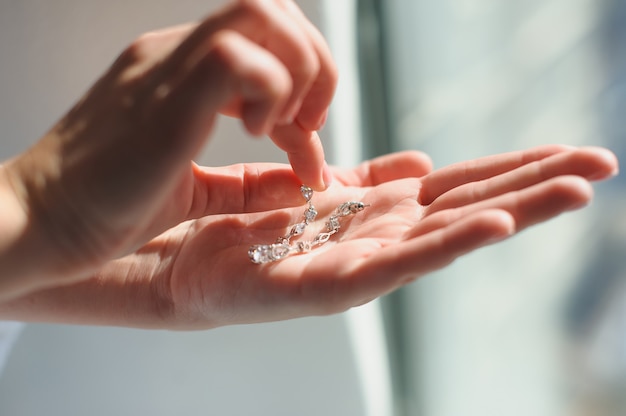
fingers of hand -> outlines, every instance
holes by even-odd
[[[193,166],[195,182],[192,203],[186,219],[194,219],[214,214],[229,213],[240,213],[266,211],[292,206],[303,206],[303,200],[300,190],[300,181],[289,166],[282,164],[268,164],[242,164],[218,168],[202,167],[197,165]]]
[[[204,142],[212,127],[215,114],[221,112],[241,118],[247,130],[254,135],[270,134],[276,127],[285,126],[274,135],[275,142],[285,149],[300,180],[317,190],[326,189],[332,175],[325,166],[322,147],[318,136],[309,132],[321,127],[335,89],[337,74],[327,46],[321,35],[291,0],[240,0],[231,3],[199,24],[188,25],[148,34],[137,40],[120,61],[119,67],[127,66],[122,78],[141,81],[133,84],[141,89],[132,93],[132,104],[138,111],[141,119],[159,121],[151,124],[153,142],[162,141],[157,147],[174,150],[182,159],[192,157]]]
[[[221,41],[218,47],[214,47],[205,59],[206,66],[221,66],[224,76],[229,80],[225,83],[229,88],[225,93],[224,100],[229,101],[234,97],[239,106],[235,110],[235,115],[241,118],[247,130],[254,135],[267,134],[283,116],[285,106],[289,99],[296,81],[290,75],[287,68],[277,57],[248,39],[234,32],[228,32],[230,41]],[[215,80],[206,80],[213,84]]]
[[[328,46],[322,35],[319,31],[308,19],[292,0],[285,0],[281,2],[284,6],[286,12],[299,26],[303,30],[317,55],[319,63],[319,69],[315,78],[308,91],[301,101],[302,105],[295,120],[305,129],[312,130],[318,130],[322,128],[325,123],[328,113],[327,109],[331,102],[335,91],[338,79],[337,69]]]
[[[241,116],[252,134],[267,134],[275,124],[288,124],[297,119],[305,129],[317,129],[333,95],[337,77],[335,68],[327,46],[319,34],[291,1],[267,0],[241,0],[233,3],[221,12],[203,21],[192,34],[186,38],[164,65],[164,75],[174,79],[184,77],[206,59],[214,59],[243,78],[241,83],[230,83],[230,94],[221,105],[232,115]],[[233,49],[231,53],[215,53],[215,48],[221,43],[215,40],[224,31],[236,32],[250,43],[243,49]],[[236,69],[239,64],[248,70]],[[273,94],[258,94],[270,90]],[[258,50],[251,54],[254,45]],[[244,79],[249,73],[251,80]],[[233,104],[239,102],[239,109]],[[244,44],[240,40],[236,46]],[[261,65],[256,64],[261,57]],[[277,64],[283,68],[277,70]]]
[[[593,193],[592,187],[588,181],[578,176],[559,176],[517,191],[513,191],[475,203],[451,209],[447,209],[427,214],[411,232],[408,236],[412,238],[441,228],[460,220],[465,217],[484,210],[497,209],[506,211],[514,218],[517,232],[534,224],[547,220],[567,211],[579,208],[585,205],[591,200]]]
[[[349,273],[359,277],[359,299],[366,300],[388,292],[425,274],[444,267],[460,256],[484,246],[501,240],[534,224],[545,221],[562,213],[585,205],[592,199],[593,191],[589,180],[605,178],[616,173],[617,162],[612,154],[602,149],[572,149],[548,147],[501,158],[497,157],[474,165],[465,181],[470,180],[481,186],[493,176],[495,180],[491,186],[472,194],[471,189],[464,190],[466,197],[458,197],[461,202],[444,208],[443,203],[438,210],[426,211],[425,216],[411,229],[401,235],[401,241],[372,249],[357,262],[351,264]],[[448,172],[441,179],[450,179],[449,185],[458,179]]]
[[[267,131],[278,119],[291,90],[291,80],[284,66],[270,53],[236,32],[224,30],[213,36],[202,56],[194,64],[179,80],[172,81],[172,85],[164,84],[160,87],[164,94],[158,98],[159,120],[170,120],[165,125],[174,126],[183,131],[168,136],[175,137],[194,135],[203,140],[206,136],[208,120],[226,104],[236,102],[237,106],[237,116],[241,117],[250,134],[259,135]]]
[[[507,238],[514,232],[515,222],[512,216],[505,211],[496,209],[475,212],[452,223],[426,234],[378,249],[370,256],[364,259],[357,274],[365,280],[369,278],[368,282],[370,290],[386,293],[412,281],[423,275],[444,267],[459,257],[484,246]]]
[[[595,148],[582,148],[569,151],[565,151],[530,162],[514,169],[485,179],[460,185],[439,196],[432,204],[427,207],[427,213],[432,213],[446,209],[459,207],[481,201],[510,192],[523,189],[561,175],[576,175],[589,180],[606,178],[614,173],[617,165],[614,155],[605,149]]]
[[[457,187],[466,183],[481,181],[501,174],[561,152],[572,150],[572,147],[549,145],[526,150],[507,153],[484,157],[479,159],[458,163],[436,170],[422,180],[423,187],[420,196],[420,203],[427,206],[443,194]]]
[[[445,228],[418,238],[382,245],[380,241],[367,238],[345,242],[319,255],[324,257],[316,262],[307,262],[307,274],[312,277],[303,280],[296,286],[299,306],[308,308],[309,314],[321,314],[336,313],[367,302],[390,292],[418,277],[443,267],[462,255],[510,235],[513,225],[511,217],[505,212],[495,210],[477,213]],[[299,258],[291,258],[292,262],[296,262]]]
[[[282,2],[272,1],[245,1],[239,3],[234,12],[242,22],[240,29],[244,35],[264,46],[271,53],[283,64],[289,73],[292,81],[291,93],[283,107],[279,121],[284,124],[292,123],[297,116],[304,100],[320,71],[322,64],[314,43],[300,23],[294,19]]]
[[[429,173],[432,169],[432,161],[426,154],[416,151],[404,151],[378,157],[364,163],[351,170],[339,169],[335,169],[334,174],[336,179],[345,185],[350,186],[376,186],[381,184],[399,179],[410,178],[419,178]]]
[[[329,184],[331,179],[329,169],[325,162],[323,147],[319,135],[314,131],[306,130],[296,123],[287,125],[275,127],[270,136],[276,145],[287,153],[289,161],[292,166],[295,173],[302,182],[317,191],[322,191],[326,189]]]

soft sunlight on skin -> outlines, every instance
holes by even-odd
[[[277,320],[340,312],[385,294],[427,273],[445,266],[463,254],[504,239],[521,230],[567,211],[585,206],[593,196],[589,180],[607,179],[616,173],[617,163],[612,153],[604,149],[546,146],[538,148],[488,157],[447,167],[431,172],[429,158],[418,152],[403,152],[375,159],[352,170],[335,170],[335,182],[326,192],[313,196],[320,218],[327,217],[337,205],[347,200],[360,200],[371,206],[345,221],[339,233],[323,246],[305,254],[295,255],[278,262],[260,265],[250,262],[247,256],[249,246],[261,241],[272,241],[301,219],[303,206],[278,210],[269,197],[273,188],[282,182],[281,171],[289,175],[288,166],[256,164],[253,170],[242,166],[225,168],[229,173],[240,171],[240,186],[253,186],[238,192],[250,198],[219,199],[212,204],[206,196],[198,197],[208,202],[196,220],[184,222],[154,239],[135,253],[107,264],[92,278],[73,286],[41,291],[0,307],[0,316],[20,319],[164,328],[199,329],[234,324]],[[220,193],[220,185],[229,193],[233,184],[227,181],[219,184],[220,169],[206,168],[207,190]],[[314,235],[324,222],[318,221],[308,226],[307,234]],[[300,187],[294,183],[294,198]]]
[[[146,34],[129,46],[81,100],[30,149],[0,167],[0,319],[179,329],[196,329],[334,313],[368,302],[449,264],[458,257],[589,202],[593,195],[590,181],[606,179],[618,172],[616,156],[606,149],[549,146],[485,157],[432,171],[432,162],[424,153],[410,151],[383,156],[346,171],[328,167],[317,131],[325,121],[337,82],[337,69],[324,39],[291,0],[237,0],[202,21]],[[301,184],[313,187],[319,218],[327,218],[338,205],[348,201],[361,201],[369,206],[359,214],[342,219],[341,231],[310,252],[259,266],[248,260],[248,247],[283,236],[302,216]],[[290,165],[262,163],[205,168],[191,162],[210,137],[215,119],[221,114],[239,118],[251,136],[265,134],[288,155]],[[310,223],[304,239],[316,234],[324,221]]]

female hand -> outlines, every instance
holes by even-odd
[[[309,239],[323,228],[323,221],[337,205],[347,201],[361,201],[370,205],[361,212],[342,219],[341,229],[328,242],[306,254],[294,255],[273,263],[253,264],[246,254],[250,245],[273,242],[286,234],[292,225],[301,221],[304,207],[276,210],[281,204],[270,196],[274,188],[291,174],[287,167],[261,165],[234,167],[228,170],[202,169],[208,182],[215,183],[228,196],[215,203],[211,197],[196,220],[184,223],[164,233],[131,255],[108,264],[91,279],[73,286],[38,293],[0,307],[0,316],[10,319],[51,320],[66,322],[183,329],[206,328],[232,324],[279,320],[303,316],[336,313],[386,294],[481,247],[504,239],[530,226],[587,204],[592,197],[591,181],[608,178],[617,172],[617,162],[612,153],[604,149],[546,146],[528,150],[493,156],[450,166],[431,172],[429,158],[417,152],[405,152],[382,157],[365,163],[353,170],[336,171],[334,185],[327,191],[312,198],[320,219],[307,227],[307,234],[297,238]],[[230,214],[210,215],[223,211]],[[228,193],[239,187],[238,193]]]
[[[298,180],[320,190],[325,188],[330,175],[325,170],[323,150],[315,130],[322,125],[335,88],[337,75],[328,47],[318,32],[291,0],[238,0],[197,24],[190,24],[144,35],[131,45],[79,103],[32,148],[0,168],[0,200],[5,208],[0,221],[0,301],[42,287],[72,282],[89,276],[112,259],[129,254],[169,228],[193,217],[200,186],[214,186],[198,180],[198,171],[191,161],[207,140],[218,112],[239,118],[252,135],[269,134],[274,142],[287,153]],[[299,201],[280,195],[286,205]]]

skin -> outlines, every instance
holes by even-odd
[[[268,0],[233,1],[198,24],[186,25],[144,35],[131,44],[80,102],[31,149],[2,166],[0,173],[0,199],[11,211],[5,211],[0,229],[0,300],[34,289],[83,279],[94,273],[108,260],[129,254],[160,233],[193,216],[199,187],[206,187],[203,175],[191,161],[209,137],[217,114],[225,114],[239,118],[252,135],[267,134],[287,154],[297,178],[317,190],[325,190],[330,177],[319,138],[316,132],[325,118],[337,82],[337,72],[325,42],[292,1]],[[286,205],[299,203],[294,196],[277,193]],[[28,261],[30,253],[37,253],[38,262]]]
[[[369,301],[446,265],[463,255],[567,211],[585,206],[592,198],[591,182],[615,176],[619,165],[608,149],[547,146],[465,162],[433,171],[430,159],[420,152],[403,152],[380,157],[349,170],[327,168],[317,130],[323,123],[337,83],[337,72],[324,40],[291,0],[238,0],[199,22],[144,35],[127,48],[91,90],[32,148],[0,167],[0,319],[179,329],[196,329],[335,313]],[[254,244],[273,242],[302,218],[303,204],[299,189],[302,182],[322,192],[313,196],[320,220],[310,225],[304,238],[311,238],[336,206],[346,201],[361,201],[370,205],[363,211],[342,221],[342,228],[329,242],[309,253],[291,257],[276,263],[257,265],[247,259],[247,249]],[[200,167],[191,161],[210,136],[215,118],[220,114],[239,118],[251,135],[267,134],[289,157],[290,164],[242,164],[223,168]]]
[[[247,260],[247,250],[252,244],[272,242],[302,218],[303,207],[276,210],[281,204],[271,198],[272,191],[291,177],[295,188],[297,184],[288,166],[270,165],[241,165],[220,169],[202,168],[208,183],[222,181],[224,197],[206,198],[198,219],[182,223],[154,239],[135,253],[108,263],[91,278],[78,284],[34,293],[0,307],[0,316],[14,319],[178,329],[202,329],[235,324],[288,319],[303,316],[336,313],[372,300],[448,264],[464,254],[504,239],[532,225],[588,204],[592,197],[590,181],[608,178],[616,173],[617,163],[612,153],[604,149],[545,146],[539,148],[488,157],[447,167],[430,172],[430,159],[418,152],[401,152],[369,161],[352,170],[335,170],[335,183],[325,192],[313,198],[320,220],[308,227],[308,239],[323,226],[323,221],[339,203],[349,200],[360,200],[372,206],[342,222],[342,228],[329,242],[307,254],[296,255],[275,263],[256,265]],[[233,181],[239,181],[241,191],[232,195]]]

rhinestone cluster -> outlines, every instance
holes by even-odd
[[[340,205],[336,208],[325,224],[326,231],[318,233],[312,241],[301,241],[291,245],[291,239],[296,236],[303,234],[307,226],[314,221],[318,213],[311,201],[313,194],[312,188],[302,185],[300,191],[308,206],[303,215],[303,221],[292,226],[288,234],[282,237],[279,237],[275,243],[263,245],[252,245],[248,251],[248,256],[253,263],[260,264],[268,263],[280,260],[293,254],[305,253],[310,251],[314,248],[327,242],[333,234],[337,233],[341,227],[339,219],[346,216],[357,213],[365,209],[368,205],[361,202],[347,202]]]

